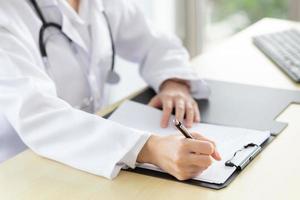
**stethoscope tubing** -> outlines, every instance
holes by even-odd
[[[37,0],[30,0],[33,6],[36,11],[38,16],[42,22],[42,27],[40,28],[39,35],[39,47],[41,55],[43,58],[43,60],[47,60],[48,55],[47,54],[46,48],[44,43],[44,39],[45,31],[49,28],[56,28],[60,33],[64,35],[64,37],[68,39],[70,43],[74,42],[62,31],[62,26],[56,23],[51,22],[47,22],[43,14],[36,1]],[[104,10],[103,12],[102,12],[106,22],[108,28],[110,39],[112,51],[111,65],[110,69],[110,73],[116,75],[114,76],[118,76],[114,71],[115,65],[116,53],[116,49],[114,41],[112,32],[112,28],[110,24],[108,16]]]
[[[48,60],[47,50],[46,52],[45,38],[44,38],[46,30],[49,28],[54,28],[58,30],[70,43],[70,44],[74,44],[74,43],[71,38],[68,37],[62,30],[62,26],[59,24],[52,22],[47,22],[43,14],[36,1],[37,0],[30,0],[30,1],[34,8],[38,16],[42,23],[42,25],[39,32],[39,49],[44,63],[47,69],[49,65]],[[112,50],[111,65],[108,75],[107,83],[112,84],[116,84],[120,81],[120,77],[115,71],[116,48],[115,45],[112,32],[112,28],[110,24],[109,19],[104,10],[102,13],[105,19],[108,28]],[[94,101],[92,97],[90,97],[88,101],[90,102],[85,102],[85,106],[81,105],[79,109],[84,109]],[[87,81],[89,82],[89,78]]]

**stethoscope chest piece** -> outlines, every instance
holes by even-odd
[[[110,70],[108,74],[106,82],[109,84],[116,84],[120,82],[120,75],[116,72],[114,70]]]

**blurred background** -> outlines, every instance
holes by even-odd
[[[216,46],[230,36],[252,24],[263,18],[268,17],[286,19],[300,21],[300,0],[132,0],[137,2],[144,11],[146,15],[154,26],[160,30],[175,34],[180,38],[192,57],[196,56]],[[116,70],[121,74],[122,78],[121,83],[115,86],[109,86],[110,93],[108,103],[112,103],[123,98],[134,91],[146,86],[145,82],[138,76],[138,66],[118,58]],[[131,67],[124,67],[128,65]]]

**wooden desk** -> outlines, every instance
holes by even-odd
[[[300,105],[291,105],[278,119],[289,123],[288,128],[259,155],[239,176],[233,183],[223,190],[217,191],[176,182],[127,172],[122,172],[116,179],[112,181],[70,168],[63,165],[40,157],[29,150],[6,162],[0,166],[0,199],[26,199],[30,200],[35,199],[106,199],[150,199],[187,199],[191,200],[196,199],[231,199],[235,200],[242,199],[297,199],[300,195],[299,189],[300,171],[300,152],[299,148],[300,142]],[[197,70],[203,77],[207,78],[281,88],[300,90],[300,86],[294,83],[288,78],[252,45],[250,36],[256,34],[283,29],[295,25],[288,22],[278,20],[264,19],[242,32],[223,44],[218,48],[202,56],[196,58],[193,62]]]

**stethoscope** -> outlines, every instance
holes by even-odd
[[[39,32],[39,49],[41,54],[43,58],[43,60],[47,60],[48,56],[46,51],[46,47],[44,41],[44,37],[45,31],[49,28],[54,28],[58,30],[70,43],[73,43],[72,39],[67,36],[62,30],[62,26],[59,24],[51,22],[47,22],[43,14],[36,1],[37,0],[30,0],[38,16],[42,22],[42,25]],[[115,72],[115,66],[116,52],[115,45],[112,32],[112,28],[111,28],[107,14],[106,15],[105,11],[102,12],[108,27],[111,44],[112,50],[112,58],[111,65],[106,82],[110,84],[115,84],[119,83],[120,79],[120,75]]]

